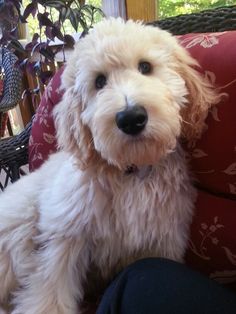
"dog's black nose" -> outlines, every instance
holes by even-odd
[[[147,112],[143,106],[138,105],[134,105],[134,106],[126,108],[124,111],[121,111],[116,114],[116,123],[119,129],[123,131],[125,133],[131,135],[136,135],[140,133],[145,127],[147,123],[148,119],[148,117]]]

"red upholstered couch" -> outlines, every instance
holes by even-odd
[[[236,31],[229,31],[220,33],[196,34],[190,34],[179,36],[180,43],[188,49],[192,55],[198,60],[202,67],[202,73],[229,95],[221,104],[211,110],[207,119],[208,129],[198,142],[187,143],[186,148],[189,155],[192,169],[198,181],[199,192],[196,207],[196,211],[191,230],[191,236],[185,262],[192,267],[223,283],[229,285],[236,290]],[[29,148],[29,161],[31,170],[38,168],[48,156],[52,152],[56,151],[56,141],[54,135],[54,127],[51,112],[53,107],[57,104],[61,97],[60,82],[61,69],[55,76],[47,87],[33,123],[32,132]]]

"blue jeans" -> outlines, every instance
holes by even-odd
[[[158,258],[149,258],[140,260],[129,266],[119,274],[106,290],[96,313],[99,314],[204,314],[236,314],[236,294],[230,291],[213,281],[179,263],[170,260]]]

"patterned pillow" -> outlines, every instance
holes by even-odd
[[[29,141],[29,166],[30,172],[40,167],[43,162],[48,158],[50,154],[56,151],[56,147],[57,145],[55,135],[55,129],[52,114],[52,110],[55,105],[59,102],[62,96],[62,92],[60,88],[61,82],[61,75],[63,71],[63,66],[54,76],[49,83],[44,93],[37,111],[32,125],[31,135]]]
[[[203,74],[209,78],[223,92],[227,94],[227,98],[218,105],[212,109],[208,117],[208,130],[198,142],[188,144],[188,149],[192,159],[192,165],[197,178],[202,188],[209,190],[217,194],[221,194],[227,197],[236,197],[236,125],[235,121],[236,117],[236,108],[235,104],[236,94],[236,30],[229,32],[208,34],[190,34],[179,37],[180,43],[188,49],[192,56],[196,58],[201,65]]]
[[[236,108],[235,104],[236,94],[236,31],[229,32],[202,34],[190,34],[179,36],[179,40],[182,45],[188,49],[192,56],[198,60],[201,65],[201,71],[206,76],[224,92],[227,96],[220,104],[212,109],[207,119],[208,130],[204,134],[201,139],[196,142],[188,143],[186,148],[190,156],[191,166],[198,183],[200,189],[197,202],[196,211],[191,230],[191,235],[189,243],[189,247],[186,256],[186,263],[222,283],[227,284],[236,290],[236,234],[234,230],[236,222]]]
[[[196,213],[191,230],[191,237],[186,257],[187,264],[196,269],[221,282],[230,284],[236,288],[236,234],[235,230],[236,222],[236,110],[235,102],[236,96],[236,31],[219,33],[203,34],[190,34],[179,36],[180,43],[188,49],[192,55],[198,60],[202,67],[202,73],[217,85],[223,92],[228,94],[227,98],[220,104],[211,110],[207,120],[208,129],[200,140],[186,144],[186,148],[190,157],[191,166],[200,187],[196,209]],[[41,102],[33,125],[29,151],[29,162],[31,171],[38,168],[52,151],[56,150],[55,134],[51,113],[52,108],[59,100],[61,96],[60,85],[60,77],[62,69],[55,76],[47,88]]]
[[[219,197],[203,191],[199,191],[195,214],[191,228],[191,234],[189,242],[189,247],[186,254],[186,262],[190,267],[203,273],[223,284],[224,284],[231,288],[236,292],[236,235],[235,231],[236,221],[236,201],[227,198]]]

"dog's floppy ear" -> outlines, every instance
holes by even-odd
[[[182,109],[181,114],[183,120],[182,129],[182,136],[188,140],[193,139],[199,138],[206,127],[205,120],[208,114],[209,109],[220,101],[221,96],[207,79],[195,69],[199,66],[197,61],[193,59],[185,49],[179,46],[176,50],[176,57],[177,61],[176,64],[178,68],[177,70],[181,76],[185,81],[188,92],[188,104]]]
[[[83,124],[81,120],[82,102],[80,95],[76,92],[74,90],[73,86],[66,89],[62,99],[60,103],[56,106],[53,112],[56,129],[57,142],[59,148],[71,153],[75,156],[78,163],[79,168],[84,169],[88,166],[94,154],[94,150],[91,132],[87,126]]]

